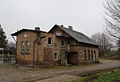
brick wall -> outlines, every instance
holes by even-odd
[[[98,48],[96,48],[93,46],[83,45],[79,45],[79,47],[77,41],[72,38],[66,33],[59,29],[54,29],[52,33],[41,33],[43,34],[39,35],[39,39],[35,42],[35,45],[34,42],[37,38],[37,33],[29,31],[23,32],[22,31],[19,35],[18,33],[17,40],[17,63],[20,64],[31,64],[32,66],[33,62],[33,58],[34,60],[34,64],[39,65],[46,66],[61,65],[65,65],[66,63],[66,59],[65,57],[67,53],[65,52],[68,51],[69,51],[68,48],[68,41],[69,41],[71,46],[70,46],[70,52],[77,52],[75,53],[79,55],[75,57],[78,59],[78,64],[91,63],[89,62],[97,61],[99,57]],[[21,52],[21,43],[23,42],[27,42],[25,41],[30,41],[30,53],[28,54],[24,53],[23,55]],[[90,51],[90,58],[89,60],[87,56],[87,59],[85,59],[85,55],[84,50],[86,50],[86,54],[88,54],[88,50]],[[95,54],[95,59],[94,61],[91,57],[92,56],[91,51],[95,52],[96,56]],[[58,55],[58,60],[54,60],[54,53],[57,53]],[[52,45],[51,43],[49,46],[48,41],[49,36],[52,40]],[[56,37],[56,33],[60,33],[62,37],[63,36],[65,37],[59,38],[61,37]],[[61,41],[64,40],[64,46],[61,46]],[[71,61],[76,63],[77,61],[73,59],[71,59]],[[40,39],[41,36],[43,36],[45,37]],[[70,38],[65,38],[68,37]]]

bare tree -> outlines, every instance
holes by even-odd
[[[120,40],[120,0],[105,0],[104,8],[106,9],[105,14],[106,12],[107,17],[105,17],[106,29],[109,35],[113,37],[118,40]]]
[[[97,42],[102,49],[110,49],[111,45],[111,43],[109,39],[109,35],[108,37],[105,33],[98,33],[100,32],[94,34],[90,37],[96,42]]]
[[[100,32],[93,34],[91,37],[93,40],[99,44],[100,56],[104,56],[107,51],[109,51],[112,45],[111,41],[109,40],[109,36],[108,36],[104,33],[98,33]]]

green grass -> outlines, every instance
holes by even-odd
[[[81,77],[79,79],[71,81],[69,82],[88,82],[88,80],[91,82],[90,80],[96,79],[99,75],[98,73],[97,75],[93,75],[89,76]]]
[[[116,70],[114,70],[104,71],[100,73],[94,74],[89,75],[91,76],[80,77],[79,79],[71,81],[69,82],[89,82],[87,81],[94,82],[120,82],[120,69]]]
[[[120,82],[120,70],[118,71],[116,71],[108,72],[98,77],[99,78],[93,81],[94,82]]]

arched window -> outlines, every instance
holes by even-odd
[[[24,54],[25,52],[25,43],[23,42],[21,42],[21,53]]]
[[[88,60],[90,60],[90,50],[88,50]]]
[[[93,49],[91,52],[91,57],[93,61]]]
[[[26,53],[29,54],[30,52],[30,42],[28,40],[26,43]]]
[[[84,53],[85,57],[84,55],[86,61],[87,58],[86,53],[86,50],[84,50]]]
[[[96,59],[96,51],[94,51],[95,57]]]
[[[96,51],[94,51],[93,56],[93,60],[96,61]]]

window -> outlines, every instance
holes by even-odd
[[[0,50],[0,54],[2,54],[2,50]]]
[[[54,60],[58,60],[58,54],[56,53],[54,53]]]
[[[86,52],[86,50],[84,50],[85,60],[87,59]]]
[[[92,59],[93,61],[93,50],[91,51]]]
[[[88,60],[90,60],[90,51],[88,49]]]
[[[96,51],[94,51],[95,58],[96,60]]]
[[[30,52],[30,42],[27,41],[26,44],[26,53],[29,54]]]
[[[49,36],[48,39],[48,44],[52,44],[52,40]]]
[[[21,53],[24,54],[25,52],[25,43],[23,41],[21,44]]]
[[[57,31],[56,36],[61,36],[61,34],[62,33],[58,32]]]
[[[62,39],[61,44],[61,46],[64,46],[64,41]]]

